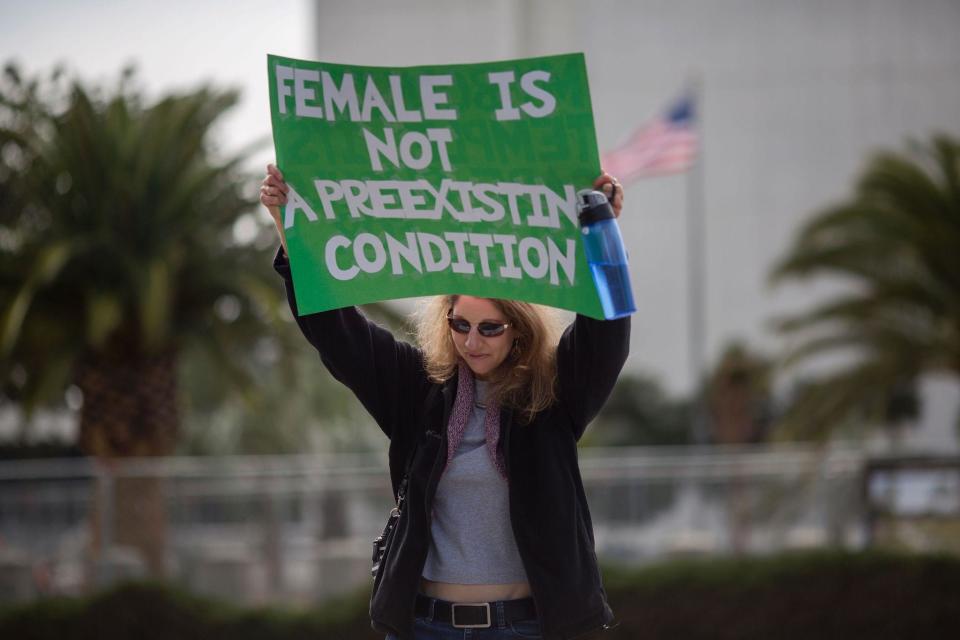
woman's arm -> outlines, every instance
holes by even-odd
[[[575,428],[575,437],[579,440],[589,422],[597,415],[609,396],[629,353],[630,331],[630,317],[608,321],[592,319],[578,314],[575,320],[563,334],[557,351],[558,384],[561,398],[568,408]],[[616,217],[620,215],[623,203],[623,190],[617,179],[604,172],[594,182],[593,187],[602,191],[610,201]]]
[[[275,270],[284,278],[288,301],[297,324],[308,341],[317,349],[323,363],[334,377],[354,393],[388,437],[392,438],[398,425],[409,426],[417,418],[410,412],[419,407],[428,390],[429,384],[423,365],[422,353],[410,344],[395,339],[391,332],[369,320],[355,306],[306,315],[299,315],[288,259],[279,250],[274,263]]]
[[[388,437],[392,438],[398,425],[411,425],[416,418],[406,414],[418,407],[429,387],[420,351],[407,343],[396,340],[390,332],[369,320],[357,309],[352,307],[299,316],[290,267],[287,257],[280,208],[286,201],[287,187],[278,168],[268,164],[268,172],[261,187],[261,202],[266,206],[274,220],[283,245],[274,261],[274,268],[284,279],[289,305],[297,324],[308,341],[317,349],[324,364],[334,377],[351,389]]]
[[[558,346],[557,357],[558,382],[560,397],[571,416],[575,431],[575,437],[579,440],[589,422],[597,415],[609,396],[629,353],[630,331],[630,317],[613,320],[598,320],[577,314],[575,321],[565,331]]]

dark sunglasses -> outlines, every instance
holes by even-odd
[[[510,323],[498,323],[485,321],[477,324],[477,330],[480,335],[487,338],[500,336],[505,332],[506,328],[510,326]],[[464,335],[469,334],[472,326],[470,322],[462,318],[448,315],[447,320],[450,327],[453,331]]]

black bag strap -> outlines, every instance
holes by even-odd
[[[395,497],[397,513],[399,514],[402,510],[403,505],[414,458],[418,447],[419,437],[415,441],[406,461],[404,475],[398,487],[397,495]]]

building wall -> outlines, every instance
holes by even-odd
[[[706,339],[708,360],[715,359],[726,342],[739,337],[771,350],[781,343],[768,331],[768,319],[789,310],[802,309],[840,285],[822,282],[767,289],[766,277],[771,264],[783,253],[798,225],[811,213],[846,195],[869,152],[941,130],[960,135],[960,4],[954,0],[724,0],[654,0],[610,2],[575,0],[400,2],[377,0],[343,3],[319,0],[315,5],[316,55],[320,60],[383,65],[466,62],[580,51],[586,53],[600,149],[610,149],[636,126],[662,110],[691,77],[701,86],[704,214],[706,219]],[[673,391],[689,389],[686,224],[688,176],[648,179],[627,189],[628,205],[621,222],[629,247],[638,304],[630,366],[656,372]]]

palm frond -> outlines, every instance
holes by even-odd
[[[7,356],[20,335],[29,310],[38,289],[52,280],[60,273],[75,251],[77,243],[69,240],[62,240],[43,247],[35,259],[35,266],[26,277],[22,285],[13,297],[9,305],[4,311],[0,328],[0,355]]]
[[[904,380],[931,371],[947,371],[960,376],[960,162],[960,143],[946,136],[936,136],[929,143],[912,145],[907,152],[882,151],[871,159],[847,201],[821,211],[799,230],[790,249],[769,274],[771,284],[826,275],[843,278],[853,283],[849,291],[807,311],[775,320],[779,332],[800,337],[800,342],[783,357],[783,365],[789,369],[815,356],[847,350],[859,355],[857,363],[849,369],[812,384],[794,404],[791,420],[829,426],[877,404],[884,393],[892,393]]]

